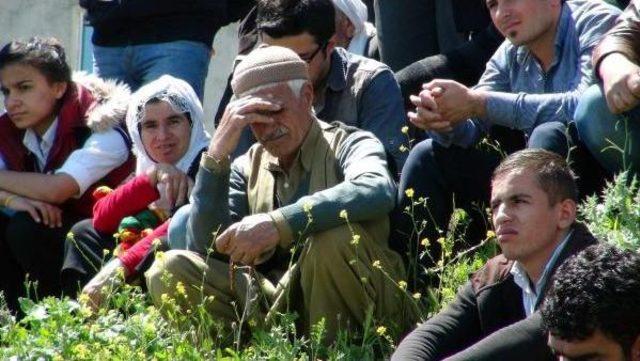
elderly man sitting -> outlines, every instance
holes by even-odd
[[[172,229],[186,223],[187,251],[171,251],[156,261],[146,275],[148,287],[155,302],[176,293],[177,281],[187,285],[184,297],[176,297],[188,308],[206,300],[205,305],[214,318],[230,325],[240,314],[261,321],[287,306],[298,313],[301,327],[308,333],[311,326],[324,319],[328,342],[334,340],[339,329],[359,330],[364,323],[368,312],[385,325],[404,327],[411,324],[413,312],[404,307],[407,297],[382,273],[381,268],[396,281],[403,278],[401,259],[386,244],[389,231],[387,214],[394,205],[395,186],[387,169],[384,147],[372,134],[336,123],[328,124],[317,119],[312,112],[313,92],[305,62],[289,49],[273,46],[255,49],[236,67],[232,87],[237,99],[230,103],[202,161],[193,192],[190,208],[183,208],[172,221]],[[259,142],[230,164],[229,156],[236,148],[242,130],[249,125]],[[164,278],[165,271],[173,276]]]

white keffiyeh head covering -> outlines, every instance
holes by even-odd
[[[336,8],[347,16],[353,25],[355,29],[354,35],[347,50],[355,54],[362,55],[364,53],[369,35],[375,33],[375,28],[372,24],[368,22],[368,11],[366,5],[360,0],[332,0]]]
[[[185,81],[168,75],[164,75],[159,78],[143,86],[133,94],[127,111],[126,124],[133,143],[133,152],[137,159],[136,168],[136,175],[144,172],[151,166],[156,163],[148,154],[144,148],[141,138],[139,125],[145,114],[145,106],[150,100],[155,99],[166,102],[178,113],[188,113],[191,121],[191,130],[189,148],[182,157],[174,166],[186,174],[193,162],[204,148],[208,147],[210,135],[204,129],[203,120],[204,116],[202,106],[192,87]]]

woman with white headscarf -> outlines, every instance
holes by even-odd
[[[185,81],[166,75],[140,88],[133,96],[128,107],[126,120],[128,131],[131,136],[136,163],[135,177],[114,190],[100,189],[93,196],[98,198],[93,211],[94,218],[80,222],[74,226],[66,245],[62,279],[65,293],[72,296],[89,281],[82,291],[89,296],[95,307],[101,303],[101,287],[117,281],[119,272],[124,271],[125,278],[137,273],[137,267],[150,252],[154,240],[166,237],[169,218],[176,209],[187,202],[198,167],[201,154],[209,144],[209,136],[204,129],[202,106],[193,89]],[[115,249],[119,252],[98,272],[103,260]]]
[[[360,0],[332,0],[336,10],[336,29],[335,36],[337,45],[346,49],[350,52],[361,56],[371,57],[370,41],[376,36],[376,29],[374,25],[368,21],[368,11],[366,5]]]

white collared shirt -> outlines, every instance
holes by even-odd
[[[58,126],[58,118],[56,118],[49,127],[42,137],[39,137],[35,131],[30,128],[26,130],[23,139],[23,143],[28,150],[33,154],[34,154],[37,160],[38,170],[44,169],[51,149],[54,143]]]
[[[547,262],[542,273],[537,282],[533,285],[524,267],[517,261],[515,261],[510,271],[514,278],[514,282],[521,288],[522,292],[523,307],[527,317],[534,313],[541,291],[545,286],[552,268],[556,262],[561,252],[564,248],[573,231],[572,229],[563,240],[556,248]]]
[[[92,133],[87,139],[82,147],[75,150],[71,153],[62,166],[54,171],[55,174],[64,173],[72,177],[78,185],[79,191],[74,198],[79,198],[93,184],[105,176],[112,170],[124,163],[129,155],[129,150],[122,136],[118,131],[111,129],[106,131]],[[39,170],[44,168],[50,152],[55,142],[58,123],[57,117],[41,138],[31,129],[27,129],[22,142],[28,150],[36,156]],[[7,168],[0,154],[0,171]]]

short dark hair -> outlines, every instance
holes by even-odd
[[[278,38],[297,35],[307,32],[314,37],[317,45],[326,45],[335,32],[335,9],[331,0],[257,0],[257,15],[256,24],[257,30],[265,33],[272,38]]]
[[[530,171],[535,174],[536,179],[541,189],[547,194],[550,206],[558,203],[566,199],[570,199],[577,202],[578,197],[578,193],[574,175],[567,163],[562,157],[555,153],[541,149],[525,149],[514,153],[505,158],[497,168],[493,171],[492,181],[506,174],[516,171]]]
[[[590,246],[560,266],[556,272],[550,288],[541,307],[541,313],[546,330],[555,336],[568,341],[583,340],[591,336],[597,330],[618,343],[628,355],[634,342],[640,334],[640,255],[634,251],[620,249],[612,245],[603,243]]]
[[[46,78],[50,83],[57,82],[71,82],[71,71],[69,66],[66,61],[65,50],[59,41],[54,38],[46,38],[32,37],[28,41],[14,40],[3,47],[0,51],[0,69],[13,64],[18,64],[29,65],[39,70]]]

